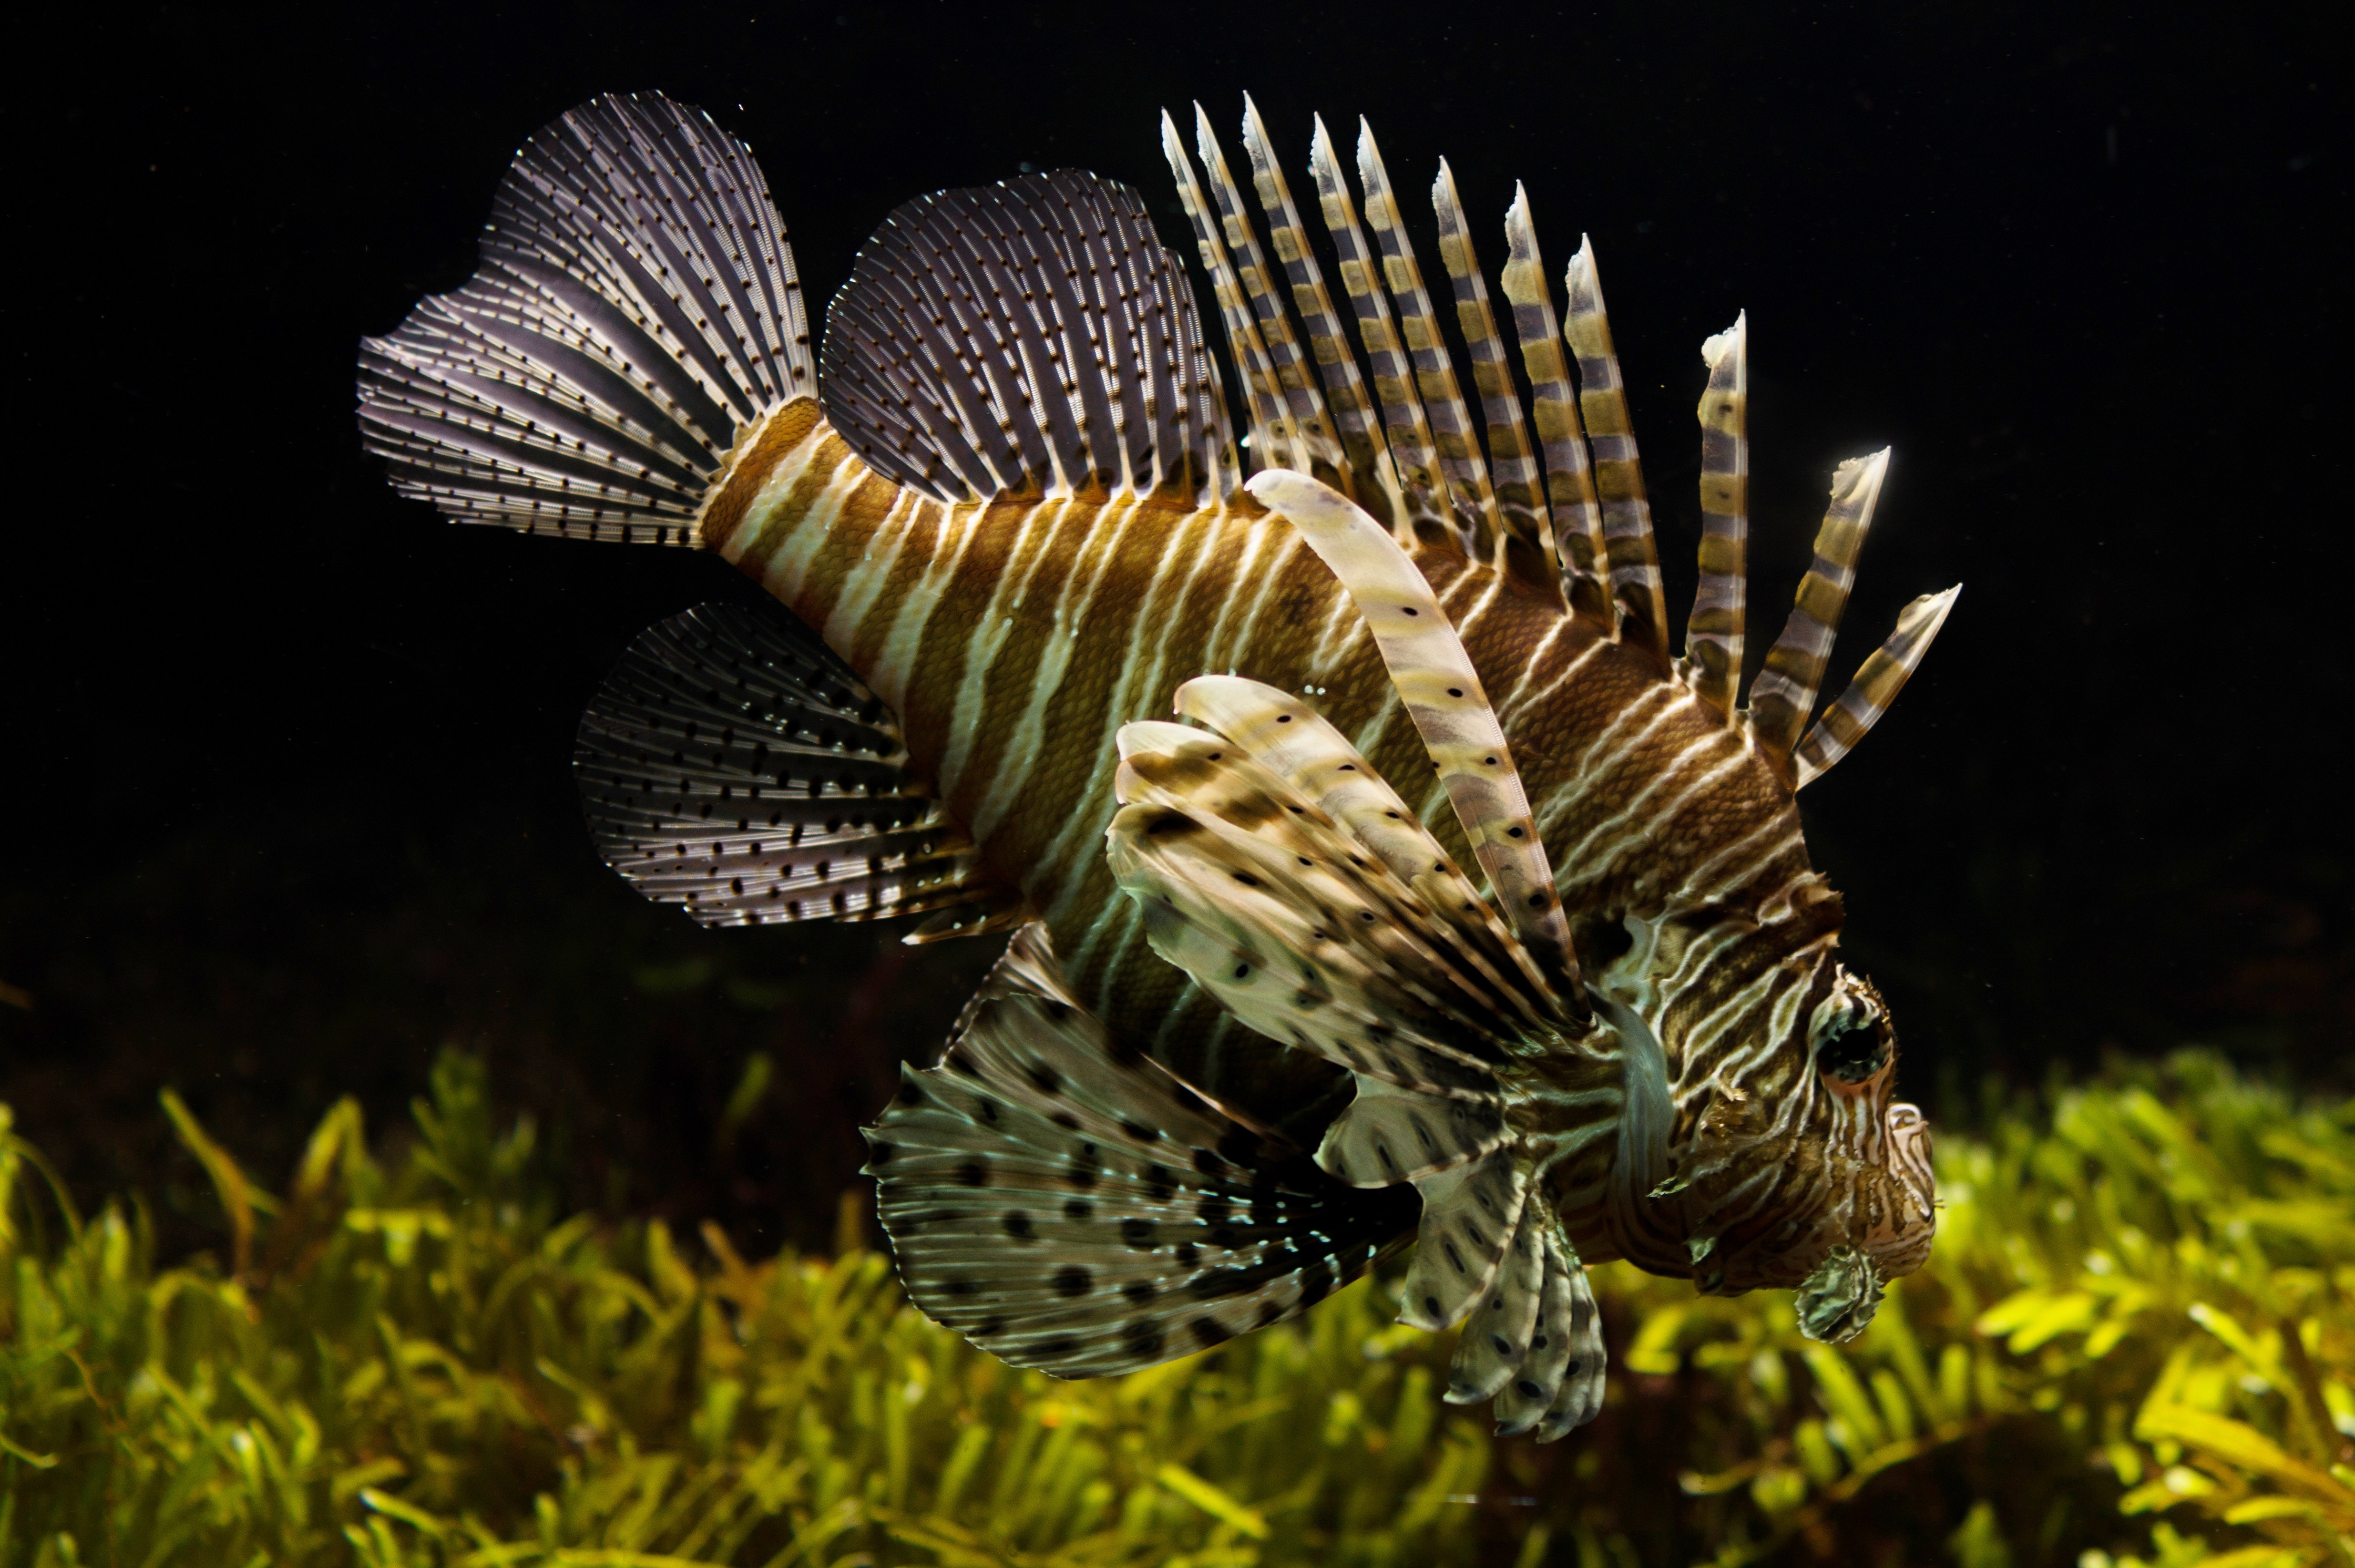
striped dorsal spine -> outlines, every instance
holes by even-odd
[[[1162,720],[1197,677],[1249,677],[1270,725],[1294,702],[1394,796],[1401,820],[1508,901],[1516,948],[1567,997],[1541,1093],[1499,1088],[1546,1158],[1425,1194],[1426,1212],[1539,1203],[1561,1230],[1494,1229],[1491,1278],[1512,1278],[1515,1323],[1556,1299],[1550,1262],[1622,1256],[1722,1289],[1801,1282],[1808,1331],[1852,1332],[1883,1277],[1927,1245],[1919,1127],[1888,1102],[1894,1044],[1878,995],[1836,963],[1839,903],[1809,864],[1793,797],[1878,721],[1953,607],[1954,591],[1915,601],[1843,697],[1810,723],[1888,454],[1842,464],[1797,605],[1743,701],[1747,318],[1704,349],[1701,590],[1674,659],[1650,513],[1592,245],[1582,240],[1556,295],[1519,190],[1503,224],[1503,277],[1526,403],[1455,178],[1440,165],[1432,208],[1467,379],[1370,131],[1348,169],[1317,122],[1307,166],[1337,294],[1256,112],[1245,118],[1246,183],[1199,111],[1192,154],[1165,114],[1162,139],[1211,290],[1207,313],[1134,191],[1071,170],[923,197],[897,209],[860,251],[812,359],[790,250],[751,154],[696,112],[642,97],[600,100],[535,137],[503,187],[477,278],[362,347],[361,426],[401,487],[459,518],[579,537],[700,544],[735,564],[821,639],[840,670],[762,708],[775,680],[680,686],[726,732],[646,763],[673,731],[641,680],[583,730],[617,864],[714,921],[957,911],[953,931],[1032,922],[1034,963],[1054,965],[1006,1016],[1083,1009],[1054,1049],[1149,1052],[1246,1124],[1294,1137],[1327,1125],[1343,1067],[1313,1051],[1272,1051],[1257,1024],[1156,951],[1150,920],[1106,859],[1126,728]],[[856,766],[790,740],[852,688],[875,702]],[[675,632],[649,666],[677,673],[702,643]],[[799,853],[810,833],[844,847],[821,861]],[[1509,752],[1513,788],[1482,782]],[[1165,733],[1152,756],[1194,755]]]

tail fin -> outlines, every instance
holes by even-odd
[[[816,388],[795,263],[763,178],[750,152],[700,112],[655,94],[606,96],[570,111],[531,138],[509,167],[481,239],[478,272],[457,291],[422,300],[392,334],[361,341],[358,413],[365,447],[387,459],[395,487],[434,505],[448,518],[574,538],[693,545],[701,505],[742,432],[773,410]]]

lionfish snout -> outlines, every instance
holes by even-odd
[[[1864,1330],[1888,1283],[1920,1267],[1929,1253],[1936,1219],[1929,1125],[1918,1107],[1893,1100],[1896,1042],[1886,1008],[1869,981],[1838,967],[1794,1044],[1804,1053],[1814,1108],[1806,1129],[1793,1136],[1779,1130],[1763,1104],[1721,1092],[1698,1118],[1679,1166],[1688,1179],[1678,1189],[1689,1218],[1690,1277],[1701,1294],[1732,1296],[1761,1288],[1794,1289],[1800,1329],[1811,1339],[1837,1343]]]
[[[1795,1304],[1799,1330],[1809,1339],[1837,1345],[1860,1334],[1872,1319],[1887,1285],[1918,1269],[1926,1259],[1935,1232],[1935,1198],[1929,1125],[1918,1108],[1909,1104],[1890,1103],[1882,1117],[1882,1161],[1849,1188],[1844,1218],[1847,1239],[1831,1244],[1796,1290]]]

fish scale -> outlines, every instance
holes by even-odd
[[[1497,1399],[1500,1423],[1557,1437],[1600,1408],[1604,1354],[1583,1265],[1620,1255],[1714,1291],[1795,1285],[1803,1330],[1836,1339],[1861,1329],[1885,1281],[1920,1264],[1934,1221],[1921,1117],[1891,1099],[1895,1042],[1880,994],[1837,962],[1839,901],[1809,863],[1794,798],[1880,720],[1953,608],[1955,590],[1914,601],[1842,698],[1809,722],[1888,458],[1842,464],[1796,608],[1744,704],[1746,326],[1706,347],[1703,589],[1673,662],[1649,510],[1591,245],[1582,243],[1556,296],[1517,187],[1503,279],[1530,404],[1502,342],[1463,198],[1441,163],[1433,212],[1482,411],[1476,424],[1369,130],[1360,135],[1358,193],[1318,122],[1309,172],[1348,313],[1343,316],[1255,110],[1243,127],[1263,236],[1199,109],[1199,175],[1166,114],[1162,134],[1228,343],[1210,346],[1192,286],[1134,191],[1070,169],[917,198],[862,246],[813,357],[785,233],[751,154],[698,112],[645,95],[585,104],[531,139],[502,187],[476,278],[361,347],[361,432],[398,486],[453,517],[576,538],[700,545],[762,584],[778,608],[692,611],[635,644],[582,723],[579,772],[598,842],[623,876],[709,923],[924,915],[910,941],[1018,931],[941,1066],[917,1077],[873,1132],[883,1215],[917,1303],[1012,1360],[1076,1377],[1146,1365],[1290,1316],[1417,1234],[1405,1317],[1433,1328],[1470,1319],[1449,1397]],[[1193,1147],[1197,1179],[1164,1180],[1163,1143]],[[1239,449],[1226,400],[1231,377],[1249,416]]]
[[[911,755],[960,820],[972,821],[989,794],[1022,793],[1028,804],[982,839],[983,854],[1050,917],[1059,953],[1083,956],[1074,983],[1115,1029],[1158,1015],[1171,984],[1133,941],[1121,947],[1122,964],[1093,973],[1089,959],[1124,933],[1128,912],[1102,868],[1095,833],[1060,831],[1078,813],[1112,814],[1085,786],[1098,770],[1061,763],[1108,753],[1120,721],[1168,711],[1175,688],[1199,671],[1235,668],[1282,689],[1317,688],[1317,707],[1346,733],[1369,718],[1390,685],[1370,638],[1357,635],[1332,658],[1317,661],[1308,633],[1343,590],[1305,550],[1246,578],[1250,534],[1273,535],[1270,514],[1246,498],[1201,509],[1107,501],[1075,524],[1085,501],[963,507],[912,503],[898,553],[909,574],[954,553],[954,565],[920,629],[899,707]],[[810,435],[765,474],[734,476],[780,497],[773,508],[753,507],[717,548],[807,621],[823,624],[903,497],[878,475],[858,478],[838,511],[795,505],[816,487],[805,475],[836,475],[858,459],[815,418]],[[1550,837],[1568,843],[1608,821],[1612,785],[1632,773],[1673,784],[1654,764],[1716,728],[1696,710],[1645,733],[1641,747],[1589,757],[1583,772],[1563,772],[1555,758],[1580,758],[1632,705],[1664,689],[1638,652],[1610,646],[1573,702],[1558,705],[1522,736],[1525,780],[1545,805]],[[1517,592],[1456,626],[1485,683],[1499,688],[1576,658],[1596,631],[1556,642],[1534,667],[1524,651],[1546,609]],[[1052,718],[1034,745],[1007,749],[1018,714],[1041,696],[1039,673],[1051,645],[1084,634],[1092,656],[1060,670]],[[1433,794],[1412,763],[1420,743],[1402,711],[1368,754],[1420,812]],[[1640,876],[1657,882],[1688,875],[1709,847],[1660,833],[1674,818],[1646,820],[1628,848],[1656,846]],[[1092,554],[1107,558],[1092,624],[1075,628],[1032,609],[1060,601]],[[1753,759],[1747,781],[1727,781],[1715,799],[1779,815],[1791,807],[1764,759]],[[890,624],[904,602],[903,577],[877,592],[862,620],[836,635],[856,669],[865,630]],[[1439,551],[1423,569],[1443,589],[1493,577],[1492,569]],[[977,699],[957,700],[986,660]],[[1152,580],[1166,563],[1178,571],[1156,596]]]

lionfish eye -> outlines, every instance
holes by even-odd
[[[1844,1083],[1854,1084],[1865,1082],[1887,1064],[1891,1055],[1891,1042],[1880,1017],[1861,1011],[1851,1013],[1832,1023],[1815,1052],[1818,1070]]]

